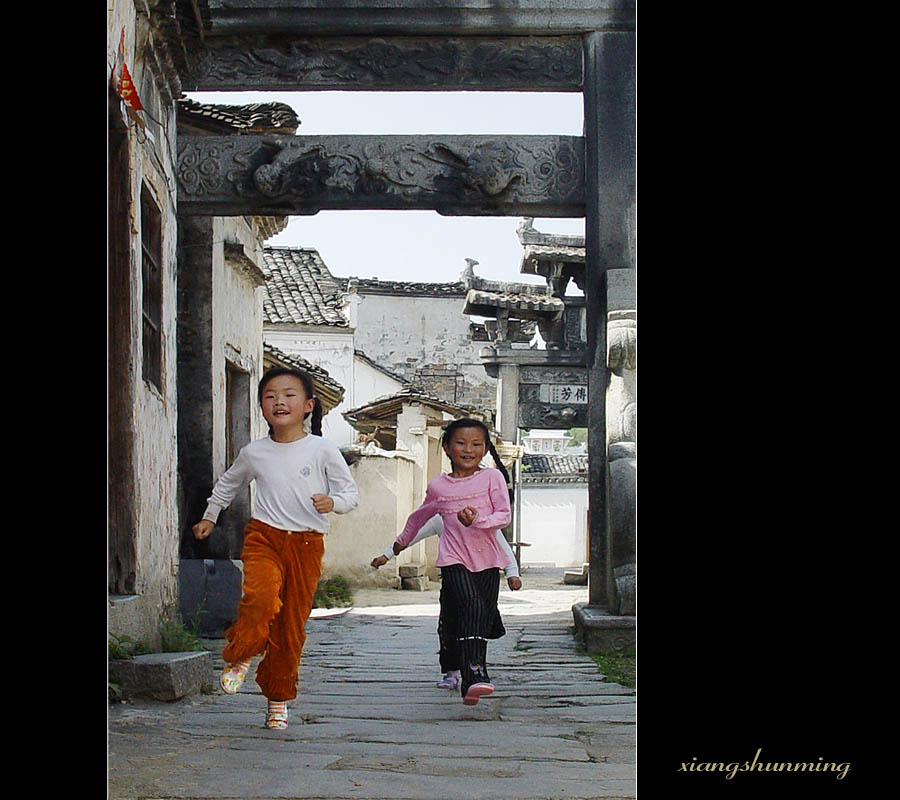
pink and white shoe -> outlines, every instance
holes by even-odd
[[[461,678],[459,669],[454,671],[450,671],[445,674],[442,680],[436,683],[437,688],[454,689],[458,688]]]
[[[267,703],[266,728],[279,730],[288,728],[288,715],[287,706],[285,701],[273,701],[269,700]]]
[[[493,684],[487,683],[475,683],[468,688],[463,699],[464,705],[473,705],[477,704],[480,698],[493,693],[494,689]]]
[[[245,661],[227,665],[220,676],[220,684],[222,688],[227,694],[236,694],[244,681],[251,665],[251,660]]]

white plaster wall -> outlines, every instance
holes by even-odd
[[[213,392],[213,462],[215,475],[219,477],[226,468],[226,360],[250,374],[249,401],[251,412],[251,439],[265,435],[268,429],[256,400],[256,392],[262,369],[263,357],[263,287],[257,285],[248,272],[226,257],[222,246],[216,246],[213,258],[213,307],[212,322],[214,387]],[[246,256],[259,262],[258,243],[254,232],[242,217],[213,219],[213,242],[233,241],[242,243]]]
[[[331,527],[326,539],[325,554],[323,560],[323,579],[341,574],[354,586],[396,586],[398,573],[396,558],[376,571],[370,565],[371,560],[391,544],[406,522],[406,518],[413,508],[407,489],[401,490],[397,487],[411,487],[413,464],[403,457],[374,455],[363,457],[350,468],[360,492],[360,504],[354,511],[343,515],[331,514],[329,518]]]
[[[354,379],[352,385],[352,398],[349,403],[346,396],[340,408],[351,408],[365,404],[377,398],[392,394],[403,388],[404,383],[389,376],[359,358],[354,358]]]
[[[588,489],[585,485],[538,486],[523,484],[521,492],[521,541],[528,542],[531,546],[521,548],[521,564],[548,564],[559,567],[580,567],[586,559]]]
[[[483,344],[469,340],[469,317],[463,313],[464,301],[463,297],[439,298],[361,294],[357,310],[356,346],[369,357],[406,379],[412,379],[417,368],[444,365],[458,365],[463,377],[458,384],[462,393],[476,391],[485,398],[487,407],[494,407],[497,380],[488,377],[477,355]],[[464,397],[458,400],[465,405]]]

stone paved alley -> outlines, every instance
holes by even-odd
[[[514,593],[502,584],[500,605],[508,635],[489,644],[488,660],[496,692],[473,707],[464,707],[457,693],[435,688],[438,677],[436,624],[438,611],[436,585],[429,591],[357,590],[352,611],[314,611],[300,673],[300,695],[290,706],[291,725],[284,731],[267,731],[263,725],[265,702],[251,676],[236,696],[225,695],[216,685],[224,640],[205,640],[214,658],[216,691],[171,703],[140,701],[111,706],[108,717],[108,787],[110,800],[238,798],[242,800],[273,800],[277,798],[390,798],[394,800],[488,800],[492,798],[635,798],[635,690],[608,682],[573,640],[571,605],[586,600],[587,588],[562,585],[561,570],[523,570],[524,589]]]

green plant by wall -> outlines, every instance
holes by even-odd
[[[313,608],[350,607],[353,602],[352,592],[346,579],[341,576],[335,576],[331,578],[319,581],[313,600]]]
[[[108,657],[111,659],[129,659],[135,656],[145,654],[150,652],[149,648],[145,643],[136,641],[125,635],[119,636],[110,632],[108,643]]]
[[[160,620],[161,652],[184,652],[205,650],[205,648],[194,630],[189,630],[180,622],[172,622],[165,620]]]
[[[609,681],[634,689],[636,685],[636,658],[634,650],[627,650],[620,653],[612,654],[589,654]]]

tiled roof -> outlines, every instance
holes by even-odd
[[[266,279],[263,304],[264,321],[268,323],[292,323],[347,328],[350,323],[341,310],[341,287],[329,271],[316,250],[310,248],[264,247],[262,268]]]
[[[517,312],[558,313],[564,309],[564,304],[562,300],[545,293],[496,292],[477,289],[470,289],[467,294],[463,313],[484,316],[491,315],[493,309],[506,309]]]
[[[466,293],[466,288],[462,281],[439,283],[395,281],[352,277],[336,279],[349,290],[352,285],[358,292],[368,294],[418,296],[423,297],[464,297]]]
[[[548,285],[490,280],[475,275],[470,267],[464,274],[463,282],[467,288],[466,298],[463,313],[484,316],[493,316],[496,309],[506,309],[517,312],[559,313],[564,309],[563,301],[553,296]]]
[[[187,98],[179,98],[177,102],[180,123],[211,133],[274,133],[288,135],[294,134],[300,124],[300,120],[292,108],[286,104],[277,102],[245,105],[203,104]]]
[[[586,475],[588,470],[588,454],[525,454],[523,456],[522,467],[523,475],[536,476]]]
[[[371,419],[391,419],[396,417],[402,409],[403,403],[418,402],[458,416],[484,416],[470,408],[446,402],[426,393],[415,387],[406,387],[398,392],[374,399],[363,405],[343,412],[343,416],[352,423],[362,418]]]

